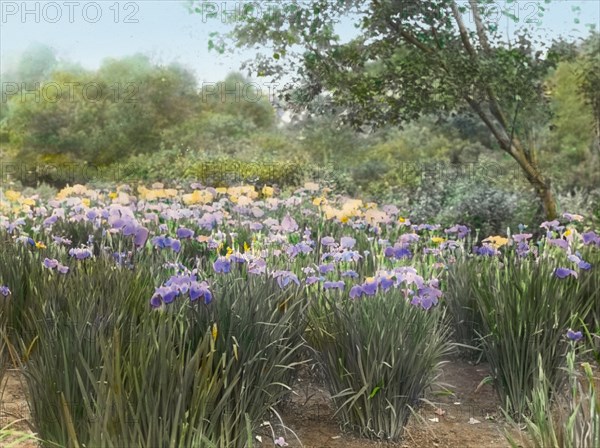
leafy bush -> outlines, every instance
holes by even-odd
[[[565,343],[563,335],[580,318],[585,318],[591,306],[590,298],[584,286],[589,277],[582,271],[580,279],[576,280],[571,277],[562,279],[554,275],[555,263],[547,258],[538,261],[528,260],[517,261],[510,258],[502,262],[496,259],[482,261],[478,264],[473,263],[470,270],[465,271],[470,281],[479,287],[472,289],[483,326],[481,345],[489,362],[495,386],[505,410],[519,418],[527,409],[527,401],[531,400],[538,372],[541,368],[552,387],[547,393],[558,389],[564,378],[561,368],[564,364]],[[540,353],[544,355],[540,366],[538,357]]]
[[[448,226],[458,223],[466,225],[473,229],[477,229],[481,235],[487,235],[504,233],[508,227],[515,228],[521,223],[539,222],[539,217],[535,208],[531,209],[531,203],[536,201],[527,193],[519,192],[515,188],[504,185],[505,179],[494,180],[486,174],[468,174],[462,175],[456,171],[452,176],[436,176],[431,179],[422,179],[420,185],[412,196],[410,201],[411,219],[416,222],[437,222]]]
[[[137,269],[115,268],[113,261],[101,256],[93,261],[83,260],[67,276],[59,277],[46,271],[32,271],[18,283],[26,296],[24,316],[18,336],[19,350],[24,356],[22,369],[27,382],[34,426],[43,439],[62,446],[194,446],[243,447],[257,428],[266,412],[281,400],[293,378],[296,354],[303,344],[305,302],[297,289],[280,290],[275,280],[265,277],[213,281],[215,299],[208,305],[183,299],[157,310],[151,310],[147,304],[155,286],[150,266]]]
[[[367,437],[396,440],[401,437],[413,408],[418,406],[424,391],[434,383],[443,357],[450,352],[449,328],[439,307],[426,311],[411,304],[398,289],[362,299],[340,303],[332,301],[324,301],[321,317],[313,327],[316,348],[319,352],[338,418],[344,427],[348,427]]]
[[[507,438],[513,448],[525,446],[535,448],[564,448],[595,447],[600,446],[600,397],[598,393],[596,381],[590,363],[581,363],[583,373],[577,371],[575,360],[575,350],[570,350],[567,356],[566,370],[569,386],[566,394],[561,394],[559,390],[554,391],[555,400],[549,400],[546,391],[552,387],[541,367],[538,372],[537,381],[531,399],[527,399],[527,406],[530,416],[524,419],[529,439],[524,438],[519,443],[507,433]]]
[[[479,285],[471,275],[472,269],[472,259],[461,257],[457,262],[449,264],[448,275],[450,280],[447,284],[447,289],[444,304],[448,308],[454,331],[453,336],[455,341],[459,343],[459,351],[468,358],[480,358],[484,355],[480,347],[480,336],[483,330],[482,317],[477,308],[476,291]]]

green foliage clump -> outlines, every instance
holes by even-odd
[[[464,292],[464,297],[455,294],[455,300],[464,301],[466,307],[471,307],[474,302],[481,333],[481,346],[490,365],[491,377],[506,412],[520,419],[527,410],[527,402],[531,400],[539,370],[543,371],[551,387],[544,392],[549,398],[552,390],[558,390],[564,379],[563,373],[566,330],[587,316],[598,292],[591,295],[585,285],[589,278],[588,272],[582,272],[580,279],[560,279],[553,273],[558,264],[545,255],[540,262],[525,259],[517,261],[514,256],[507,256],[504,260],[493,259],[470,263],[469,269],[451,269],[450,277],[467,276],[469,284],[478,285]],[[540,365],[539,354],[543,354]]]
[[[319,353],[326,376],[326,380],[336,408],[336,415],[342,424],[366,437],[388,440],[397,440],[403,435],[405,426],[414,409],[419,406],[423,393],[435,381],[443,359],[451,350],[449,336],[450,330],[439,307],[426,311],[413,305],[398,291],[341,303],[325,299],[319,312],[313,320],[312,334],[313,342]]]

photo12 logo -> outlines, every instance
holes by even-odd
[[[73,23],[80,21],[91,23],[96,23],[103,19],[111,20],[115,23],[139,23],[138,14],[140,5],[136,2],[81,2],[74,1],[58,2],[28,2],[0,1],[1,20],[2,24],[11,23]]]
[[[29,101],[54,103],[61,101],[67,102],[86,101],[94,102],[106,100],[116,103],[133,103],[137,102],[137,95],[139,88],[138,84],[133,82],[115,82],[111,84],[107,84],[98,82],[88,82],[84,83],[74,82],[51,82],[41,83],[37,82],[32,84],[12,82],[3,82],[1,87],[1,103],[7,103],[9,99],[16,100],[23,102]]]
[[[229,101],[237,103],[244,102],[256,103],[264,98],[273,103],[278,95],[277,91],[278,83],[272,83],[242,82],[229,83],[217,82],[203,82],[201,90],[202,94],[202,102],[208,102],[215,101],[224,103]]]
[[[254,1],[225,1],[219,2],[202,1],[198,2],[194,2],[190,10],[201,15],[203,23],[216,19],[224,23],[231,23],[240,20],[255,18],[256,19],[266,15],[273,16],[280,14],[286,14],[300,10],[293,1],[278,2]]]

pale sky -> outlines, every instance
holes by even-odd
[[[117,58],[140,52],[150,55],[155,61],[163,63],[178,62],[192,70],[200,81],[214,82],[222,80],[228,72],[239,70],[241,62],[253,56],[254,51],[231,55],[220,55],[214,52],[209,52],[207,42],[211,31],[225,31],[229,28],[218,19],[204,20],[202,15],[189,13],[183,1],[138,1],[134,2],[98,1],[32,1],[28,2],[0,0],[1,13],[0,22],[0,60],[3,66],[7,64],[32,43],[44,43],[54,48],[60,58],[79,63],[88,70],[98,68],[104,58],[110,57]],[[541,26],[548,40],[561,34],[582,37],[587,35],[590,23],[600,29],[600,0],[554,0],[547,4],[535,1],[524,1],[512,2],[512,7],[521,23],[530,18],[537,18],[540,3],[547,9]],[[515,28],[507,17],[499,17],[499,27],[511,34]],[[217,7],[230,10],[240,6],[240,1],[217,1]],[[350,37],[353,31],[352,23],[341,23],[340,30],[342,36]],[[501,5],[507,4],[503,1],[496,4]]]

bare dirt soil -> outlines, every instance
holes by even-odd
[[[274,417],[271,421],[276,436],[283,436],[290,447],[321,448],[360,448],[388,447],[407,448],[431,447],[466,448],[509,447],[503,434],[511,429],[502,417],[499,408],[499,402],[491,385],[478,386],[488,374],[487,364],[473,365],[463,360],[451,360],[443,366],[443,372],[440,379],[451,393],[439,393],[442,389],[431,391],[426,398],[433,404],[424,404],[418,411],[418,417],[413,417],[407,428],[403,441],[395,443],[368,440],[351,434],[343,433],[335,419],[326,388],[308,372],[301,372],[295,386],[290,403],[281,410],[280,417],[288,429],[284,430]],[[0,386],[0,427],[16,421],[14,429],[31,433],[28,408],[21,376],[15,370],[9,370],[5,379],[5,384]],[[261,446],[273,446],[270,427],[265,426]],[[33,448],[37,446],[35,442],[27,441],[17,445],[23,448]],[[5,439],[0,444],[9,444]]]
[[[294,395],[291,405],[284,410],[282,416],[284,423],[296,433],[302,444],[288,431],[284,438],[290,447],[323,448],[395,447],[399,448],[436,447],[476,448],[499,447],[510,447],[504,436],[504,431],[509,430],[518,437],[501,416],[498,399],[491,385],[484,385],[478,388],[481,382],[489,373],[486,364],[472,365],[465,361],[453,360],[445,364],[440,379],[447,390],[440,389],[429,392],[427,398],[432,404],[425,404],[418,410],[417,417],[413,417],[406,430],[404,441],[396,443],[373,441],[342,433],[338,424],[333,417],[334,410],[331,406],[326,388],[302,374],[293,390],[299,395]],[[278,430],[276,435],[283,435],[283,430]]]

